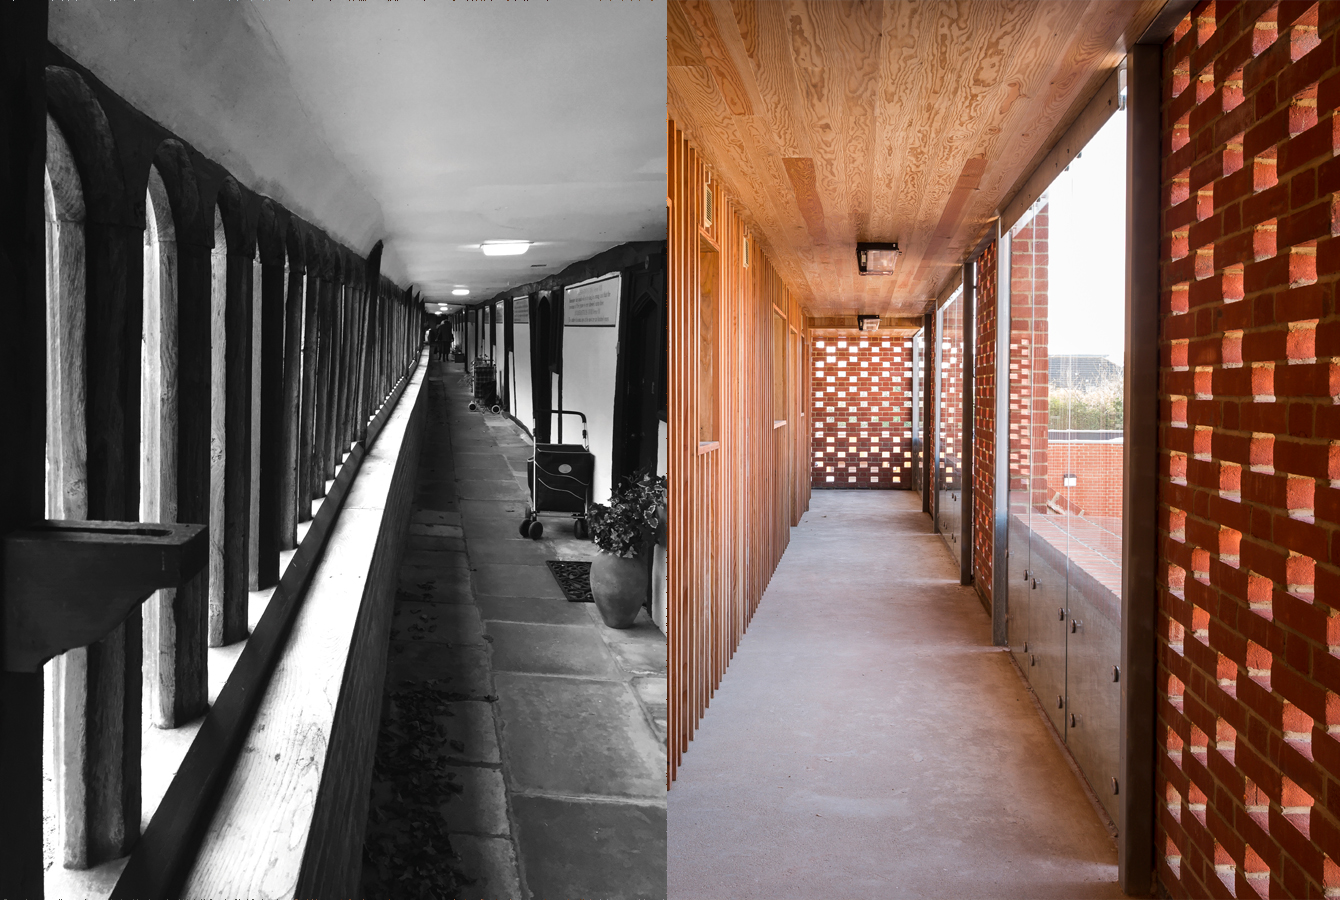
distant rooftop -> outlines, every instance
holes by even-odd
[[[1123,375],[1123,367],[1100,355],[1052,355],[1048,359],[1049,377],[1049,387],[1056,389],[1065,389],[1088,390],[1114,381],[1120,383]]]

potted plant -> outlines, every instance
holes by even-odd
[[[602,552],[592,563],[590,574],[592,597],[606,624],[614,628],[631,628],[646,599],[649,586],[651,547],[655,542],[666,500],[666,481],[664,477],[644,473],[631,477],[612,494],[609,505],[593,504],[588,516],[593,540]]]

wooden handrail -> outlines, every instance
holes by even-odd
[[[173,781],[113,889],[111,897],[145,900],[178,896],[235,761],[242,748],[268,684],[351,485],[364,458],[384,426],[422,357],[416,357],[397,383],[368,428],[367,440],[356,443],[343,463],[332,486],[241,655],[229,679],[193,741]]]

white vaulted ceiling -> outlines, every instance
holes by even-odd
[[[51,40],[129,101],[230,170],[241,182],[278,200],[363,254],[379,239],[385,240],[384,272],[416,286],[427,299],[448,299],[457,285],[470,287],[469,302],[542,277],[621,242],[665,238],[665,6],[654,0],[613,4],[599,0],[513,0],[502,2],[271,0],[240,3],[61,3],[51,5]],[[522,257],[484,257],[477,245],[489,239],[526,239],[538,242]]]

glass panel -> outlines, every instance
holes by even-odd
[[[912,395],[911,400],[912,419],[911,456],[913,471],[913,483],[918,493],[923,495],[926,487],[923,481],[924,451],[923,442],[924,402],[925,331],[924,327],[916,333],[912,341],[912,358],[910,382]]]
[[[1119,687],[1113,676],[1120,652],[1125,267],[1125,116],[1117,113],[1011,231],[1009,238],[1010,292],[1008,465],[1010,645],[1044,706],[1110,814],[1117,815],[1110,781],[1117,773]]]
[[[937,493],[936,518],[940,533],[956,558],[961,559],[963,430],[963,309],[960,291],[937,313],[937,407],[937,452],[935,482]]]

